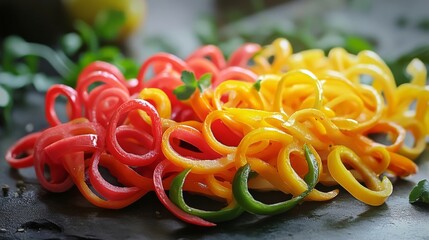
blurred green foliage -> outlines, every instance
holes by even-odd
[[[18,101],[27,88],[33,88],[38,91],[44,92],[51,86],[56,83],[61,83],[71,86],[75,86],[77,78],[82,69],[90,63],[99,60],[109,62],[115,65],[122,71],[126,78],[136,77],[138,70],[138,64],[133,60],[124,56],[120,48],[113,42],[117,37],[125,21],[124,13],[120,11],[108,9],[99,13],[93,26],[92,27],[82,21],[77,20],[74,25],[75,31],[64,35],[59,40],[58,47],[52,48],[42,44],[28,42],[18,36],[9,36],[3,41],[2,56],[0,64],[0,122],[7,126],[11,119],[11,111],[13,103]],[[47,63],[55,72],[48,74],[46,69],[42,69],[43,63]]]

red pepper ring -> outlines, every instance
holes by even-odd
[[[143,166],[148,165],[160,157],[161,150],[162,128],[161,120],[155,108],[147,101],[139,99],[132,99],[121,105],[113,115],[110,121],[107,133],[107,148],[111,154],[121,162],[131,166]],[[143,154],[136,154],[125,151],[118,141],[116,133],[119,123],[123,121],[124,115],[134,110],[140,110],[145,111],[151,120],[151,127],[153,139],[152,146],[148,146],[150,150]]]
[[[114,65],[110,63],[102,61],[95,61],[90,64],[83,69],[79,75],[77,82],[77,84],[80,84],[83,78],[87,75],[91,74],[92,72],[101,71],[109,73],[113,75],[121,82],[125,85],[126,81],[121,71]]]
[[[232,53],[228,61],[227,65],[230,66],[249,67],[248,63],[254,56],[257,53],[261,50],[261,46],[259,44],[253,43],[246,43],[241,46],[236,50]]]
[[[156,165],[155,164],[148,166],[140,167],[140,169],[134,169],[118,161],[111,155],[103,151],[100,156],[99,161],[99,165],[109,170],[112,175],[116,177],[118,182],[126,186],[133,186],[137,187],[141,189],[147,189],[147,191],[153,190],[152,174],[154,169]],[[144,176],[145,172],[146,170],[149,176]]]
[[[106,127],[108,126],[108,123],[112,115],[116,109],[130,98],[129,93],[120,88],[111,87],[106,85],[105,86],[101,86],[91,92],[88,99],[87,106],[87,115],[90,121],[97,122]]]
[[[51,163],[56,164],[61,164],[61,159],[66,155],[79,152],[88,152],[95,153],[98,149],[98,151],[102,149],[102,144],[99,143],[99,137],[95,134],[85,134],[81,135],[73,136],[64,138],[51,144],[43,149],[44,153]]]
[[[86,146],[82,146],[82,148],[92,149],[95,145],[102,149],[105,137],[104,129],[99,124],[89,122],[85,119],[76,119],[76,120],[47,129],[41,133],[34,145],[34,166],[37,178],[42,186],[48,190],[54,192],[62,192],[67,190],[73,185],[73,181],[69,176],[63,165],[67,159],[76,159],[85,157],[82,151],[78,152],[69,151],[66,155],[59,155],[70,147],[63,142],[58,143],[58,145],[51,146],[50,150],[61,151],[56,153],[49,151],[49,147],[51,145],[63,140],[68,139],[72,136],[81,135],[90,135],[79,139],[81,145],[85,145],[86,140]],[[45,166],[49,166],[50,176],[46,176],[45,171]],[[94,136],[97,136],[95,143],[94,141]],[[62,145],[64,149],[58,149]],[[57,161],[52,161],[52,157]],[[57,160],[61,157],[61,161]],[[51,155],[50,157],[47,152]]]
[[[211,63],[219,70],[224,68],[226,64],[225,57],[224,59],[223,52],[217,46],[213,45],[207,45],[201,47],[192,53],[186,60],[187,63],[196,59],[204,59],[209,58]]]
[[[201,226],[209,227],[216,226],[216,224],[205,220],[201,218],[187,213],[182,210],[178,207],[170,200],[165,192],[163,184],[163,177],[166,173],[171,172],[177,172],[181,170],[175,166],[167,160],[162,160],[156,167],[153,173],[153,181],[156,195],[162,204],[174,215],[180,219],[188,223],[196,225]]]
[[[132,187],[122,187],[116,186],[106,181],[99,171],[99,167],[101,151],[96,151],[93,155],[90,160],[90,165],[88,173],[90,182],[96,191],[105,198],[109,200],[121,200],[129,198],[136,194],[140,189],[134,186]]]
[[[13,145],[8,149],[5,155],[5,159],[11,167],[16,168],[24,168],[32,166],[34,161],[33,154],[33,149],[38,137],[40,136],[41,132],[35,132],[21,138]],[[25,157],[20,158],[21,155]]]
[[[170,135],[170,144],[177,153],[181,156],[187,157],[195,159],[216,159],[222,157],[220,154],[215,151],[208,145],[203,136],[201,132],[195,128],[185,125],[179,125],[181,126],[176,126]]]
[[[108,200],[100,198],[88,185],[85,180],[86,180],[85,173],[85,166],[84,157],[81,153],[81,157],[75,158],[64,158],[63,165],[65,169],[70,175],[70,177],[76,185],[79,190],[82,194],[88,201],[96,206],[103,208],[114,209],[118,209],[123,208],[131,204],[139,199],[149,191],[146,189],[142,189],[133,195],[128,198],[120,200]]]
[[[45,116],[50,126],[55,126],[61,124],[61,122],[59,119],[55,110],[55,101],[57,97],[61,95],[65,96],[68,100],[69,106],[71,106],[71,112],[68,117],[71,120],[81,117],[81,106],[78,99],[77,92],[72,88],[68,86],[61,84],[56,84],[50,87],[46,93],[45,100]]]
[[[256,82],[258,75],[253,72],[250,70],[240,67],[235,66],[231,66],[224,69],[219,72],[216,78],[212,83],[212,87],[214,88],[218,86],[221,82],[228,80],[239,80],[247,82]]]
[[[136,86],[130,88],[130,95],[140,92],[147,84],[151,82],[151,80],[145,82],[145,77],[148,70],[152,64],[155,68],[155,76],[159,74],[163,71],[168,70],[176,72],[179,74],[185,70],[189,70],[189,66],[183,60],[176,56],[172,54],[166,53],[159,53],[152,56],[146,60],[140,68],[137,77],[138,82]],[[159,65],[160,62],[163,65]],[[177,75],[179,79],[180,75]]]
[[[215,64],[208,59],[204,58],[194,58],[187,61],[188,66],[191,68],[197,79],[199,79],[202,75],[206,73],[210,73],[212,76],[212,80],[216,78],[219,72],[219,70],[215,65]]]
[[[82,78],[77,85],[76,88],[77,93],[80,100],[84,105],[86,107],[87,107],[87,103],[89,99],[89,94],[88,90],[91,85],[95,83],[99,83],[100,82],[104,84],[112,87],[116,87],[120,88],[125,91],[128,92],[127,88],[121,80],[120,80],[114,75],[107,72],[100,71],[96,71],[91,73],[87,75],[82,76]],[[93,90],[97,89],[97,87],[93,89]]]
[[[125,148],[127,152],[131,152],[137,154],[143,154],[148,151],[147,146],[153,146],[153,138],[150,133],[133,127],[129,125],[121,125],[116,130],[116,137],[120,145]]]

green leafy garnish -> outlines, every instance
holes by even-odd
[[[254,88],[259,92],[259,91],[261,87],[261,80],[260,79],[256,81],[253,85]]]
[[[410,193],[409,198],[409,202],[412,203],[420,202],[424,203],[429,204],[429,181],[425,179],[423,180],[422,180],[414,187]]]
[[[197,88],[201,92],[210,87],[211,83],[211,79],[212,75],[209,73],[207,73],[201,76],[199,80],[197,80],[195,74],[192,72],[187,71],[183,71],[181,75],[181,79],[184,84],[180,86],[173,90],[173,92],[179,100],[186,100],[190,98]]]
[[[203,92],[204,90],[209,88],[211,84],[211,79],[212,75],[209,73],[207,73],[202,75],[197,83],[198,89],[199,87],[200,92]]]

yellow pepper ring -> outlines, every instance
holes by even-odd
[[[289,144],[287,147],[282,149],[278,156],[277,165],[278,170],[280,178],[285,182],[291,187],[291,192],[295,197],[308,189],[307,185],[303,179],[299,176],[293,168],[290,161],[290,153],[294,152],[298,153],[303,156],[304,154],[302,148],[295,144]],[[310,193],[305,199],[307,200],[320,201],[324,201],[329,200],[337,196],[339,192],[338,188],[329,192],[322,192],[314,188]],[[322,162],[319,156],[315,150],[311,146],[311,150],[314,154],[318,163],[320,171],[319,172],[319,177],[323,170],[322,167]],[[305,162],[304,158],[301,159]]]
[[[293,139],[291,135],[287,134],[282,131],[278,130],[279,129],[264,127],[266,128],[259,128],[252,131],[247,134],[242,140],[238,146],[236,150],[235,159],[236,167],[238,168],[245,165],[247,162],[247,153],[251,147],[255,146],[255,144],[265,140],[267,140],[279,142],[284,145],[291,143]]]
[[[390,181],[385,175],[381,182],[377,175],[366,166],[355,153],[345,146],[336,146],[328,156],[328,168],[331,175],[338,183],[357,199],[369,205],[376,206],[382,205],[392,193],[393,189],[392,183]],[[343,161],[350,165],[360,173],[363,177],[364,181],[369,188],[365,187],[359,183],[345,166]]]
[[[306,83],[307,84],[313,85],[315,98],[314,103],[314,108],[319,109],[321,108],[323,99],[323,92],[321,83],[313,73],[307,70],[300,69],[302,70],[293,70],[288,72],[283,76],[278,84],[277,91],[276,91],[273,105],[272,110],[276,112],[280,112],[284,113],[283,104],[283,92],[285,88],[296,84]]]
[[[162,138],[162,150],[165,157],[174,164],[183,168],[191,168],[192,173],[203,174],[210,174],[218,172],[225,171],[233,166],[234,160],[233,158],[226,156],[221,157],[217,159],[209,160],[198,160],[182,156],[174,150],[170,143],[171,134],[175,131],[181,130],[194,132],[198,130],[189,126],[178,124],[173,126],[172,126],[165,131]]]

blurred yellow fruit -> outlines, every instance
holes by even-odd
[[[125,14],[126,20],[124,25],[121,30],[120,37],[122,38],[126,37],[137,29],[142,23],[146,8],[145,0],[63,0],[65,6],[73,19],[80,19],[90,24],[93,24],[97,13],[106,9],[112,9],[121,11]]]

